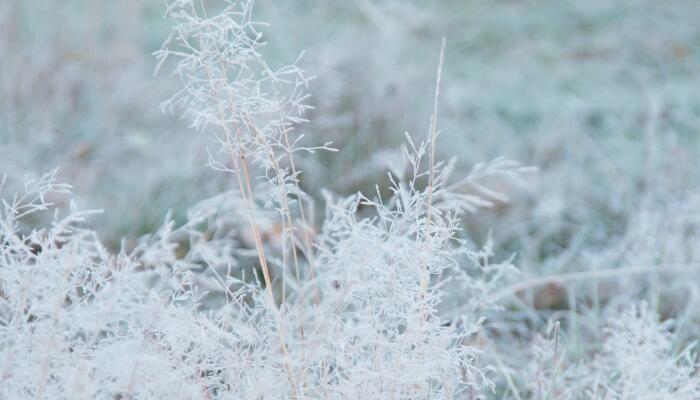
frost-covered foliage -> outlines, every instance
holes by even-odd
[[[179,1],[170,3],[167,14],[176,24],[172,35],[158,55],[161,64],[171,55],[180,58],[175,69],[186,87],[167,104],[178,105],[201,131],[210,126],[229,162],[210,157],[212,166],[235,176],[240,192],[206,201],[191,211],[188,222],[178,228],[169,218],[155,234],[145,236],[129,254],[110,255],[92,231],[80,227],[84,215],[73,208],[67,217],[55,217],[51,228],[22,230],[21,221],[51,207],[46,196],[68,188],[54,183],[54,172],[26,189],[26,195],[7,199],[4,214],[2,281],[3,306],[3,392],[7,397],[70,398],[405,398],[469,398],[492,388],[487,368],[478,363],[479,349],[470,342],[482,323],[490,288],[497,285],[510,265],[484,262],[490,251],[473,252],[459,236],[461,213],[492,205],[489,200],[502,196],[478,182],[483,176],[499,174],[516,178],[527,169],[505,159],[477,166],[469,176],[447,187],[450,168],[435,160],[436,114],[427,141],[416,147],[410,139],[406,148],[407,176],[392,176],[391,197],[371,199],[361,194],[329,201],[326,221],[314,244],[307,236],[302,198],[292,157],[299,139],[289,139],[293,125],[302,121],[305,79],[294,65],[273,73],[256,50],[262,43],[250,16],[251,2],[232,3],[211,17],[199,2]],[[247,220],[264,281],[246,279],[237,263],[248,253],[236,247],[235,233],[244,231],[239,220]],[[459,316],[447,318],[439,312],[447,280],[455,280],[473,296]],[[270,247],[261,234],[267,213],[263,205],[278,211],[281,228],[281,248]],[[482,196],[460,194],[454,190],[468,183],[480,189]],[[260,183],[251,174],[259,169],[267,180]]]
[[[54,209],[48,197],[68,191],[66,186],[56,184],[52,172],[37,182],[28,182],[24,194],[4,197],[0,236],[1,240],[0,291],[2,298],[0,333],[0,364],[3,382],[0,393],[3,398],[115,398],[119,396],[146,398],[169,396],[197,397],[203,392],[201,371],[206,370],[209,360],[201,357],[202,350],[208,346],[206,326],[197,329],[197,316],[191,307],[177,307],[165,281],[156,283],[148,279],[149,272],[139,261],[124,254],[111,255],[92,232],[84,228],[82,222],[87,213],[73,209],[65,216],[56,215],[50,227],[25,231],[22,222]],[[159,259],[167,260],[168,248],[159,250]]]
[[[679,340],[674,320],[660,321],[658,315],[644,301],[638,305],[634,304],[610,316],[603,329],[601,343],[592,343],[592,347],[583,358],[574,354],[576,338],[560,330],[560,323],[549,323],[544,334],[536,334],[529,342],[529,348],[519,355],[507,357],[512,362],[518,361],[520,365],[500,365],[501,372],[507,378],[508,398],[534,399],[696,399],[700,394],[700,379],[697,375],[698,365],[693,343],[685,343]]]
[[[478,178],[499,171],[516,177],[526,169],[502,159],[486,166],[478,166],[469,177],[449,188],[445,187],[448,171],[434,161],[434,142],[437,137],[435,114],[428,141],[417,147],[410,141],[406,151],[408,182],[390,174],[392,198],[373,200],[361,194],[338,200],[329,199],[327,216],[315,246],[306,234],[303,199],[292,157],[296,150],[330,149],[327,144],[316,148],[297,148],[298,139],[289,139],[293,126],[303,121],[306,80],[295,64],[273,72],[258,51],[264,44],[250,15],[252,2],[232,3],[215,15],[194,1],[171,2],[168,14],[175,24],[173,33],[157,56],[162,64],[170,55],[178,58],[175,71],[186,87],[165,104],[179,106],[201,131],[211,126],[223,151],[231,156],[230,166],[212,160],[214,167],[233,174],[247,203],[250,223],[267,294],[257,301],[272,320],[278,335],[264,339],[279,342],[278,367],[288,385],[276,388],[287,396],[349,398],[365,395],[374,398],[454,397],[467,390],[474,394],[491,384],[476,360],[477,349],[466,344],[481,322],[479,299],[459,318],[447,325],[436,309],[444,296],[444,279],[454,276],[468,287],[480,286],[459,267],[460,257],[468,259],[470,252],[458,236],[460,212],[490,205],[488,198],[499,195],[478,183]],[[257,228],[258,193],[267,193],[266,186],[275,189],[263,203],[279,210],[283,244],[277,274],[268,267],[270,249],[266,249]],[[453,188],[469,182],[486,192],[486,198],[456,193]],[[252,186],[248,159],[267,176],[267,181]],[[282,281],[279,297],[273,292],[273,275]],[[487,278],[500,277],[493,264]],[[429,162],[424,160],[429,143],[431,149]],[[292,205],[298,206],[298,213],[292,213]],[[302,227],[294,227],[298,217]],[[296,249],[300,243],[303,256]]]
[[[145,24],[156,41],[156,71],[169,71],[174,79],[152,78],[143,86],[137,36],[126,21],[152,7],[127,1],[114,5],[96,0],[85,10],[75,1],[62,7],[41,3],[46,13],[63,22],[116,9],[118,17],[56,36],[51,24],[32,30],[23,22],[34,0],[0,3],[0,53],[7,61],[0,72],[0,126],[19,129],[0,149],[0,172],[9,175],[0,186],[0,399],[180,399],[700,399],[696,342],[700,328],[697,245],[700,235],[698,178],[685,163],[697,153],[697,105],[687,89],[695,81],[682,73],[697,57],[682,45],[695,31],[680,23],[677,30],[656,29],[666,40],[609,37],[594,21],[618,21],[625,33],[670,26],[665,20],[638,15],[650,2],[589,2],[584,6],[548,3],[551,10],[498,1],[489,13],[475,11],[473,2],[420,3],[411,1],[297,2],[167,0],[164,21]],[[106,173],[112,182],[106,212],[81,211],[55,170],[34,180],[35,171],[49,162],[67,163],[70,179],[87,186]],[[670,57],[687,86],[654,87],[668,72],[664,63],[638,61],[656,53]],[[624,77],[631,60],[645,64],[639,97],[630,82],[601,73],[610,64]],[[587,79],[619,92],[599,103]],[[183,129],[187,124],[148,112],[163,98],[162,110],[188,122],[199,134]],[[542,82],[543,65],[549,65],[546,83],[536,97],[512,96]],[[537,170],[498,155],[521,157],[540,166]],[[436,87],[429,89],[433,67],[432,53],[438,63]],[[580,34],[559,38],[561,24]],[[301,43],[311,46],[306,57],[295,53]],[[104,240],[90,227],[93,222],[108,233]],[[46,87],[45,97],[32,98],[37,86]],[[657,13],[682,20],[677,9]],[[130,235],[117,246],[123,223]],[[444,31],[453,37],[437,51]],[[64,125],[75,137],[52,130]],[[572,17],[566,24],[549,14]],[[82,47],[72,36],[90,38]],[[105,89],[113,94],[92,102]],[[442,163],[440,155],[460,156]],[[16,177],[31,169],[24,183]],[[431,117],[415,111],[431,108]],[[175,213],[160,211],[175,204]]]
[[[394,196],[384,201],[378,196],[373,200],[361,194],[338,200],[329,199],[330,207],[323,229],[319,267],[324,282],[334,285],[325,291],[328,301],[334,308],[329,319],[343,345],[335,350],[334,363],[342,376],[332,398],[354,398],[357,394],[348,388],[360,387],[367,398],[460,398],[466,389],[473,391],[490,382],[476,362],[479,350],[469,343],[470,336],[478,331],[482,321],[479,313],[488,303],[488,290],[481,289],[498,285],[502,271],[510,269],[508,264],[483,265],[484,275],[475,277],[467,273],[472,262],[479,264],[481,253],[474,253],[457,237],[459,218],[450,208],[460,209],[473,207],[474,197],[462,202],[449,201],[449,190],[443,187],[444,170],[440,169],[434,185],[432,206],[430,190],[417,188],[418,179],[426,177],[420,171],[421,155],[425,147],[406,153],[414,169],[409,182],[395,182],[391,188]],[[473,296],[459,317],[447,322],[437,310],[447,294],[443,288],[449,278],[459,281],[464,292]],[[358,207],[368,208],[368,217],[358,218]]]
[[[697,375],[697,363],[694,354],[688,346],[676,353],[676,338],[671,329],[673,321],[669,320],[660,323],[658,316],[643,302],[639,307],[631,306],[615,318],[610,320],[604,332],[606,336],[600,353],[592,363],[595,373],[587,392],[591,398],[622,399],[695,399],[700,397],[700,379]]]
[[[22,222],[55,209],[49,199],[68,192],[69,187],[55,183],[53,171],[37,182],[28,181],[24,193],[3,198],[0,291],[2,295],[0,348],[3,383],[0,393],[7,398],[297,398],[460,398],[488,387],[490,380],[477,361],[479,350],[468,342],[481,323],[476,306],[448,325],[435,309],[444,295],[442,277],[451,273],[470,285],[479,282],[461,272],[458,261],[467,251],[455,236],[457,228],[455,216],[440,211],[440,177],[435,183],[436,206],[429,226],[426,219],[427,192],[396,184],[397,196],[385,205],[357,195],[332,204],[320,243],[318,287],[321,293],[317,303],[306,303],[302,287],[277,308],[258,283],[235,278],[237,245],[231,233],[239,229],[241,198],[232,194],[209,200],[192,209],[188,223],[176,228],[169,219],[155,234],[144,237],[132,253],[112,255],[82,222],[89,213],[72,208],[67,216],[56,215],[50,228],[27,230]],[[357,217],[359,204],[376,208],[376,217]],[[186,244],[186,255],[177,253]]]

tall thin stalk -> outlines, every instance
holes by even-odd
[[[430,145],[429,164],[429,173],[427,207],[426,223],[425,236],[428,241],[430,238],[430,229],[432,217],[432,205],[434,188],[435,166],[435,159],[437,132],[437,117],[438,103],[440,88],[446,41],[444,36],[442,40],[436,79],[436,84],[430,128],[428,134],[428,141]],[[422,296],[424,299],[427,289],[430,277],[429,278],[428,266],[424,264],[420,284]]]

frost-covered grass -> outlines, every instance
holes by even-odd
[[[0,4],[0,31],[2,123],[0,207],[0,399],[148,399],[177,398],[230,399],[700,399],[696,341],[700,330],[698,177],[690,162],[699,154],[698,94],[694,93],[699,7],[690,1],[530,2],[305,2],[167,0],[164,10],[137,2],[39,3],[10,0]],[[152,78],[145,53],[154,51],[157,76]],[[100,206],[104,211],[83,211],[76,203]]]

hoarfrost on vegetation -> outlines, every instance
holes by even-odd
[[[0,398],[154,398],[252,399],[257,398],[384,398],[683,399],[700,399],[698,367],[694,352],[698,326],[696,283],[676,278],[697,271],[697,194],[671,195],[684,175],[669,158],[680,146],[656,131],[671,130],[665,105],[650,91],[642,117],[643,145],[612,160],[595,137],[572,132],[584,144],[571,149],[573,140],[556,131],[534,141],[493,140],[506,154],[521,145],[545,163],[540,181],[528,180],[534,170],[502,156],[473,166],[466,174],[460,160],[437,161],[437,119],[439,91],[435,93],[427,138],[422,142],[407,134],[401,149],[375,148],[364,167],[341,172],[330,185],[353,185],[379,169],[389,169],[384,184],[348,196],[325,190],[325,217],[316,223],[314,194],[305,194],[302,171],[316,178],[335,169],[325,163],[336,149],[330,143],[308,144],[304,133],[318,130],[353,146],[335,130],[350,124],[360,141],[375,144],[374,128],[393,126],[382,118],[387,106],[376,100],[407,89],[352,80],[352,87],[337,78],[350,73],[335,64],[321,66],[320,99],[309,97],[313,81],[303,70],[304,58],[276,69],[266,62],[266,25],[253,19],[253,1],[167,1],[166,17],[174,27],[156,55],[158,71],[171,69],[181,87],[162,106],[163,110],[185,118],[210,141],[209,164],[234,189],[196,203],[180,219],[168,213],[160,227],[113,252],[85,222],[96,211],[80,211],[70,200],[70,186],[57,183],[56,170],[22,185],[3,180],[0,219]],[[367,35],[377,43],[418,34],[431,22],[431,13],[408,4],[363,2],[356,7],[372,27]],[[498,222],[480,247],[471,229],[483,209],[493,210],[484,220]],[[454,74],[446,74],[448,108],[456,112]],[[517,186],[534,188],[529,196],[520,196],[518,205],[507,192]],[[366,100],[348,117],[346,94]],[[12,106],[19,109],[26,98],[25,89],[14,92]],[[486,118],[498,139],[504,136],[500,120]],[[498,103],[489,92],[471,101]],[[471,158],[489,143],[462,151]],[[513,256],[494,254],[505,247],[519,250]],[[356,52],[346,52],[332,60],[354,60]],[[415,16],[412,25],[399,23],[407,13]],[[324,111],[307,124],[316,104]],[[404,69],[396,69],[396,79],[412,75]],[[448,122],[445,134],[463,129]],[[352,68],[368,68],[371,60],[363,60]],[[441,88],[442,51],[436,86]],[[176,150],[199,156],[186,145]],[[488,17],[508,21],[509,14]],[[624,139],[613,148],[627,149]],[[627,207],[639,198],[639,207]]]

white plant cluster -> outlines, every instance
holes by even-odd
[[[64,399],[93,398],[109,399],[124,396],[136,398],[198,397],[203,391],[200,375],[209,360],[202,356],[209,345],[206,324],[199,328],[193,322],[200,318],[186,307],[177,307],[170,291],[164,289],[165,282],[151,282],[139,261],[124,254],[111,255],[93,233],[81,227],[87,213],[72,209],[66,217],[56,215],[51,227],[24,232],[22,222],[54,208],[47,198],[58,193],[66,193],[68,187],[55,183],[53,171],[36,182],[27,182],[26,193],[3,198],[2,218],[0,222],[0,299],[0,372],[3,383],[0,387],[0,397],[7,399],[40,398]],[[171,247],[158,249],[160,263],[167,262]]]
[[[36,180],[28,179],[21,194],[5,193],[5,179],[0,187],[0,399],[442,399],[699,399],[700,387],[692,344],[675,332],[672,321],[661,322],[656,310],[642,303],[610,318],[593,348],[582,357],[571,354],[582,346],[574,326],[577,296],[572,294],[569,321],[550,324],[546,334],[528,338],[504,317],[489,327],[489,316],[505,311],[497,301],[540,282],[503,286],[518,274],[510,258],[496,263],[491,237],[480,249],[465,235],[463,215],[509,202],[501,187],[492,188],[490,182],[516,182],[533,170],[503,157],[476,165],[463,177],[455,177],[457,163],[436,161],[438,103],[444,48],[440,55],[433,112],[426,141],[416,142],[407,134],[400,165],[391,164],[387,187],[343,197],[325,191],[326,216],[317,230],[312,219],[311,197],[301,190],[301,172],[293,159],[296,152],[334,151],[330,144],[306,145],[296,129],[309,111],[308,79],[297,62],[274,70],[264,59],[263,24],[252,19],[253,0],[223,1],[217,6],[198,0],[168,0],[166,14],[174,28],[156,55],[158,70],[171,68],[184,87],[163,104],[163,109],[190,119],[192,127],[212,138],[218,151],[210,153],[209,165],[232,178],[234,189],[191,206],[185,222],[177,224],[169,214],[160,228],[114,255],[84,222],[94,211],[80,211],[71,203],[67,210],[54,204],[70,196],[70,186],[57,183],[55,170]],[[514,342],[525,337],[531,350],[512,355]],[[553,303],[560,302],[559,286],[551,284]],[[50,226],[37,227],[53,213]],[[684,219],[675,230],[693,225]]]
[[[290,140],[289,131],[302,120],[306,81],[301,70],[292,64],[273,73],[258,51],[264,44],[250,15],[252,2],[231,3],[211,18],[203,5],[188,1],[171,2],[168,12],[175,24],[172,36],[157,55],[162,63],[170,54],[179,58],[175,71],[186,87],[166,104],[181,106],[197,128],[217,127],[215,134],[222,149],[233,157],[230,168],[214,162],[216,168],[234,173],[248,205],[252,231],[257,230],[255,188],[265,194],[265,186],[281,188],[263,201],[274,204],[281,214],[283,241],[279,272],[267,269],[269,251],[257,238],[256,246],[268,295],[253,302],[262,305],[277,332],[265,341],[279,342],[279,354],[268,357],[287,385],[263,390],[283,390],[284,396],[354,398],[361,394],[375,398],[397,398],[434,397],[453,398],[468,389],[474,394],[490,383],[476,361],[476,349],[468,345],[469,338],[478,328],[480,317],[474,314],[482,304],[476,300],[466,318],[447,324],[437,313],[445,278],[456,277],[470,288],[482,287],[459,267],[458,257],[470,257],[466,244],[458,240],[459,212],[489,205],[488,198],[462,196],[442,187],[449,171],[435,164],[432,151],[430,163],[421,161],[436,138],[435,124],[428,142],[416,147],[410,140],[406,156],[410,168],[408,182],[398,183],[391,175],[393,197],[385,201],[360,195],[329,201],[327,217],[315,247],[295,226],[290,205],[297,203],[302,226],[307,224],[292,154],[299,139]],[[474,183],[489,170],[519,174],[521,166],[499,160],[492,169],[479,165],[465,182]],[[264,171],[268,181],[251,190],[247,159],[251,159]],[[281,277],[281,295],[272,292],[272,276]],[[487,279],[497,280],[496,266],[490,266]],[[292,264],[296,277],[290,277],[286,263]],[[487,196],[497,194],[481,186]],[[252,290],[252,299],[263,292]],[[310,271],[302,279],[300,269]],[[303,261],[296,247],[303,249]]]
[[[410,182],[393,182],[391,199],[383,201],[379,195],[373,200],[361,194],[334,201],[329,199],[330,206],[322,235],[320,262],[321,277],[326,284],[324,302],[329,306],[326,329],[336,330],[327,346],[334,364],[338,367],[332,398],[356,398],[355,388],[360,387],[367,398],[462,398],[466,389],[472,394],[491,382],[476,362],[479,350],[470,344],[470,336],[478,331],[481,320],[479,314],[487,299],[476,287],[494,285],[501,277],[496,273],[480,280],[468,275],[462,267],[466,258],[476,262],[478,257],[456,238],[460,225],[458,216],[440,207],[455,204],[439,201],[448,193],[442,187],[444,175],[438,174],[435,186],[432,218],[428,218],[429,192],[417,188],[417,182],[426,175],[420,172],[422,147],[407,155],[414,168]],[[444,287],[449,276],[463,283],[462,289],[478,296],[469,309],[453,321],[446,321],[437,310],[446,294]],[[367,208],[368,217],[358,218],[358,207]],[[506,264],[482,268],[505,269],[511,267]]]
[[[210,18],[200,3],[177,1],[169,5],[167,15],[175,21],[174,32],[158,55],[161,65],[169,55],[180,57],[176,69],[186,88],[165,104],[181,106],[197,128],[216,127],[215,137],[232,160],[228,164],[213,160],[213,167],[235,174],[240,193],[208,200],[192,210],[189,221],[177,229],[169,218],[160,230],[143,238],[130,254],[110,255],[93,232],[80,226],[85,214],[72,208],[68,217],[55,216],[52,228],[24,231],[21,222],[53,207],[47,196],[68,192],[68,187],[55,184],[54,172],[26,187],[26,194],[5,199],[2,224],[1,311],[2,396],[9,398],[336,398],[471,398],[492,387],[486,369],[477,362],[478,349],[469,342],[483,320],[479,314],[487,302],[475,298],[460,317],[443,318],[438,311],[447,280],[459,281],[464,289],[483,294],[504,275],[498,273],[499,265],[480,265],[485,254],[472,252],[458,236],[460,212],[489,205],[488,199],[454,194],[445,185],[449,170],[434,162],[435,118],[428,141],[407,150],[408,178],[392,175],[391,199],[373,199],[360,195],[329,201],[327,220],[314,244],[305,232],[306,222],[292,157],[297,141],[288,138],[292,125],[302,121],[305,80],[300,70],[292,65],[273,73],[256,50],[263,44],[250,17],[252,2],[232,3]],[[248,279],[238,270],[238,259],[251,254],[238,247],[232,233],[244,230],[237,221],[247,218],[264,280]],[[281,249],[263,242],[261,227],[267,219],[262,204],[271,204],[280,214],[283,236]],[[520,166],[499,161],[493,173],[518,172]],[[248,168],[251,159],[266,179],[260,185]],[[475,184],[486,169],[478,166],[469,181]],[[424,160],[429,143],[432,147],[429,163]],[[476,279],[469,274],[475,269],[483,270]]]
[[[559,331],[559,323],[550,323],[545,334],[535,336],[530,345],[530,350],[521,361],[525,368],[504,369],[516,398],[549,399],[608,399],[621,400],[644,399],[697,399],[700,395],[700,379],[697,375],[698,365],[693,343],[679,344],[679,338],[675,331],[675,320],[661,321],[658,315],[652,311],[646,302],[633,304],[614,314],[606,322],[601,343],[594,349],[592,357],[577,360],[568,354],[572,349],[567,343],[575,339]]]
[[[605,331],[606,336],[601,351],[597,359],[593,361],[593,367],[596,372],[595,377],[587,391],[591,398],[604,398],[625,400],[630,399],[700,399],[700,378],[696,375],[697,365],[695,355],[691,350],[695,343],[689,344],[676,354],[675,334],[671,331],[673,320],[659,322],[659,318],[645,302],[637,306],[631,306],[619,315],[610,320]]]
[[[158,60],[156,74],[169,58],[178,59],[174,74],[180,78],[183,88],[162,104],[162,109],[174,112],[183,110],[196,129],[204,131],[212,125],[222,150],[235,158],[244,157],[260,164],[266,171],[274,170],[285,183],[297,179],[290,171],[278,171],[282,157],[300,149],[298,145],[301,138],[291,138],[292,125],[304,122],[303,115],[310,107],[304,103],[308,98],[308,79],[297,65],[298,61],[273,71],[259,52],[265,45],[259,28],[265,24],[252,21],[253,2],[228,2],[221,11],[210,17],[203,2],[180,0],[168,3],[166,15],[174,24],[173,30],[161,49],[154,54]],[[311,151],[315,150],[304,146],[303,150]]]

